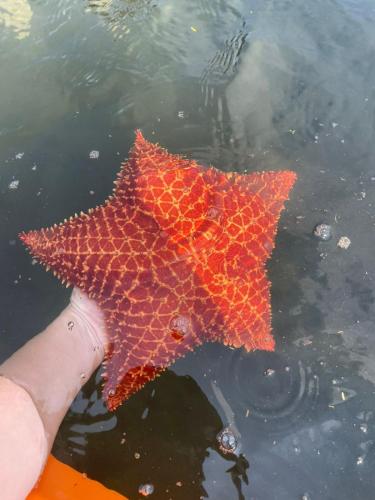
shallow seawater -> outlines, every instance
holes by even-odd
[[[148,385],[114,413],[107,412],[101,399],[99,374],[87,383],[65,418],[54,447],[55,456],[133,499],[139,498],[138,486],[152,483],[154,499],[234,499],[259,500],[372,499],[375,486],[375,314],[374,291],[375,263],[375,65],[375,9],[372,1],[299,1],[185,0],[0,0],[0,263],[0,362],[51,321],[66,304],[70,293],[32,261],[17,238],[18,231],[49,225],[104,201],[111,190],[113,180],[134,139],[134,128],[171,150],[226,171],[249,172],[257,170],[291,168],[299,177],[280,222],[275,251],[268,265],[272,288],[273,329],[277,344],[276,353],[246,352],[208,344],[174,364],[163,376]],[[215,437],[227,426],[234,431],[238,445],[237,454],[223,453]],[[312,233],[319,222],[332,225],[332,239],[320,242]],[[351,243],[347,250],[336,245],[344,235]],[[90,158],[91,151],[99,151],[99,158]]]

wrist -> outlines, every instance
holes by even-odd
[[[53,322],[41,333],[35,336],[0,366],[0,374],[9,379],[24,389],[31,397],[40,415],[44,425],[49,446],[51,446],[59,425],[74,398],[82,386],[89,378],[102,361],[107,347],[107,342],[104,315],[95,302],[91,301],[83,294],[75,289],[72,295],[71,302]]]

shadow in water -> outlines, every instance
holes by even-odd
[[[179,376],[168,370],[157,380],[149,384],[111,415],[106,411],[94,379],[86,385],[76,400],[61,427],[52,453],[61,460],[132,499],[139,497],[136,485],[151,483],[155,489],[152,498],[161,499],[205,498],[209,497],[203,485],[204,479],[203,464],[213,451],[229,462],[228,478],[233,484],[233,498],[245,499],[242,489],[244,483],[248,484],[247,470],[250,464],[243,454],[223,453],[218,445],[217,436],[224,426],[220,416],[195,381],[190,376]]]

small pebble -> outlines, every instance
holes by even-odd
[[[19,186],[19,180],[14,180],[12,181],[11,181],[8,187],[10,188],[8,189],[14,190],[18,188]]]
[[[147,496],[151,495],[154,491],[154,486],[151,484],[141,484],[138,489],[139,494],[143,496]]]
[[[99,151],[95,150],[92,150],[89,154],[89,158],[92,159],[98,159],[99,157]]]
[[[332,228],[329,224],[323,223],[316,225],[313,232],[314,236],[323,241],[327,241],[331,239],[332,235]]]
[[[367,423],[361,423],[359,427],[361,431],[361,432],[366,433],[368,432],[368,427]]]
[[[264,375],[268,377],[270,377],[274,375],[275,374],[275,370],[271,368],[267,368],[269,369],[265,370]]]
[[[232,431],[228,428],[226,428],[217,435],[217,440],[219,444],[219,446],[222,452],[227,453],[234,453],[236,450],[238,445],[237,440],[235,436]]]
[[[347,249],[348,249],[351,243],[351,240],[346,236],[341,236],[337,244],[338,247],[346,250]]]

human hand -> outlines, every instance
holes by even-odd
[[[44,331],[36,335],[21,348],[17,351],[0,366],[0,374],[26,391],[38,412],[44,428],[48,451],[52,446],[53,441],[59,426],[71,403],[83,385],[102,362],[108,346],[104,314],[97,304],[77,288],[74,288],[69,304],[52,323],[48,325]]]
[[[53,322],[42,332],[35,336],[0,366],[0,481],[2,485],[1,498],[24,498],[38,478],[62,420],[81,387],[89,378],[103,360],[108,344],[104,314],[97,304],[77,288],[74,288],[69,304]]]

